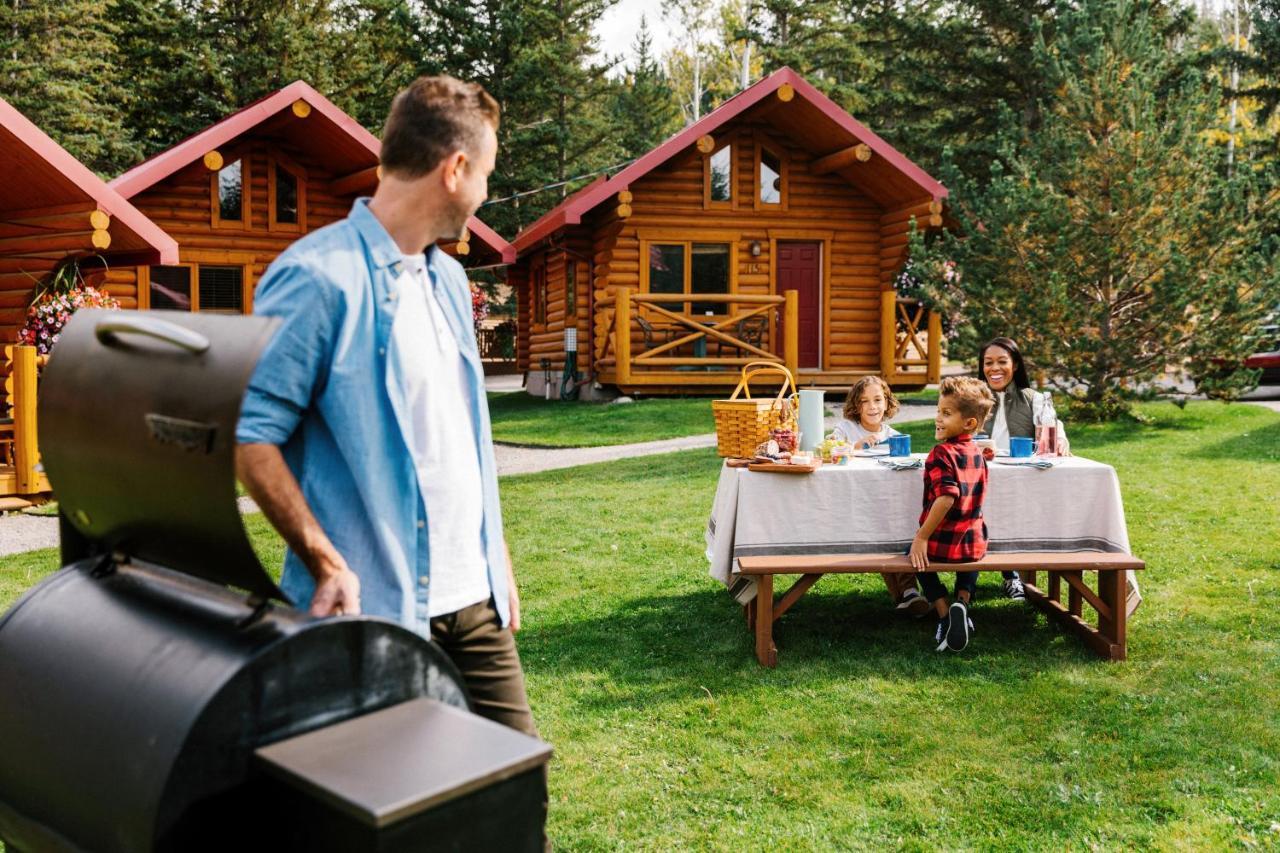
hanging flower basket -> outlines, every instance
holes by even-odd
[[[35,297],[27,312],[25,322],[17,335],[20,344],[36,347],[39,354],[49,354],[66,323],[77,310],[84,307],[114,309],[119,308],[119,303],[108,294],[87,285],[80,272],[78,262],[71,260],[60,265],[37,287]]]

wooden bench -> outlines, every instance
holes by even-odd
[[[930,567],[944,574],[956,571],[1021,571],[1028,600],[1079,637],[1105,660],[1123,660],[1126,656],[1126,571],[1143,569],[1146,563],[1127,554],[1096,552],[1070,553],[990,553],[978,563],[952,564],[935,563]],[[757,579],[756,598],[745,606],[748,628],[754,631],[757,658],[762,665],[773,668],[777,663],[777,649],[772,636],[774,623],[804,595],[823,575],[833,573],[915,573],[907,556],[900,554],[754,556],[738,558],[740,573]],[[801,575],[786,593],[775,602],[773,587],[774,575]],[[1096,628],[1082,618],[1082,607],[1085,602],[1098,614]],[[1097,591],[1087,586],[1082,576],[1085,571],[1097,572]],[[1047,586],[1044,591],[1035,586],[1039,570],[1047,573]],[[1063,581],[1067,586],[1067,605],[1060,602]]]

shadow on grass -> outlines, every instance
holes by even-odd
[[[582,615],[557,623],[544,622],[519,634],[522,657],[544,678],[570,679],[575,674],[605,675],[612,688],[582,699],[601,708],[685,698],[705,688],[721,695],[754,690],[761,686],[812,685],[830,679],[873,679],[920,682],[956,679],[960,667],[965,678],[1014,683],[1044,669],[1075,666],[1092,661],[1105,665],[1073,637],[1066,635],[1030,605],[993,599],[994,589],[983,589],[972,613],[977,628],[968,650],[961,654],[938,654],[931,643],[935,624],[931,617],[916,620],[893,613],[883,591],[837,589],[805,596],[774,625],[774,639],[779,648],[779,668],[770,671],[755,662],[753,635],[748,631],[743,612],[720,588],[677,595],[630,598],[603,615]]]
[[[1223,440],[1205,444],[1191,455],[1195,458],[1214,460],[1248,461],[1272,463],[1280,462],[1280,421],[1236,435]]]

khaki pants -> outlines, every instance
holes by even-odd
[[[431,620],[431,637],[453,661],[460,671],[474,705],[475,712],[481,716],[533,736],[538,734],[528,702],[522,668],[512,632],[502,626],[490,599]]]
[[[538,733],[529,706],[521,664],[511,629],[502,627],[491,599],[430,620],[432,640],[441,647],[459,669],[478,715],[535,737]],[[543,850],[550,850],[551,846],[545,834],[545,824],[548,805],[547,770],[545,763],[542,768],[542,790]]]
[[[914,589],[916,585],[916,576],[911,573],[880,573],[892,599],[895,604],[901,601],[903,596],[908,589]]]

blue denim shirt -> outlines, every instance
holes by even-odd
[[[403,253],[360,198],[348,218],[303,237],[274,261],[255,290],[255,313],[282,318],[283,323],[257,365],[243,403],[237,431],[237,442],[278,444],[301,487],[305,499],[333,544],[360,578],[362,612],[395,620],[427,637],[430,569],[425,507],[409,447],[411,424],[394,358],[388,358]],[[474,334],[469,288],[463,268],[435,246],[428,253],[428,272],[465,362],[483,493],[483,544],[495,606],[504,626],[509,622],[508,584],[496,471],[482,370]],[[308,605],[314,589],[313,579],[296,554],[286,553],[282,589],[299,607]]]

